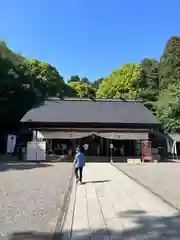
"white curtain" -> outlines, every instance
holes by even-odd
[[[109,133],[97,133],[98,136],[105,138],[117,140],[148,140],[149,138],[148,134],[147,132],[141,133],[136,133],[120,132],[113,132]]]
[[[75,139],[84,138],[92,135],[95,133],[89,132],[65,132],[57,131],[55,132],[42,132],[42,134],[45,140],[46,139]]]

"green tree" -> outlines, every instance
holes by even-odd
[[[140,76],[141,72],[140,65],[135,63],[133,64],[129,63],[125,63],[121,68],[114,71],[106,78],[102,81],[96,94],[97,98],[118,98],[133,99],[135,96],[136,90],[138,85],[140,81]]]
[[[168,85],[168,88],[165,89],[160,92],[159,98],[157,102],[157,108],[156,110],[157,116],[162,123],[163,123],[164,127],[167,132],[180,132],[180,84],[171,84],[173,85]]]
[[[49,64],[48,63],[39,61],[35,59],[32,59],[27,61],[28,63],[28,67],[31,73],[34,77],[34,81],[32,83],[35,88],[39,90],[40,94],[44,97],[54,96],[63,94],[62,91],[64,83],[63,77],[59,75],[59,74],[55,68]]]
[[[39,101],[38,97],[45,98],[49,96],[61,95],[63,88],[65,84],[62,78],[56,70],[55,68],[48,64],[39,61],[34,59],[33,60],[29,60],[11,51],[8,47],[4,42],[0,42],[0,104],[1,110],[0,114],[2,122],[0,130],[10,130],[10,127],[17,127],[22,116],[35,104]]]
[[[136,96],[136,98],[142,100],[147,107],[152,111],[155,113],[156,107],[155,109],[156,104],[155,104],[158,98],[159,92],[159,62],[154,59],[150,59],[146,58],[141,62],[141,74],[140,79],[141,79],[137,89]]]
[[[82,82],[69,82],[68,85],[74,89],[75,89],[76,93],[78,97],[82,97],[95,98],[95,89],[90,86],[89,84]]]
[[[21,64],[12,62],[10,58],[6,57],[0,57],[0,104],[1,110],[0,114],[2,122],[0,131],[5,129],[7,125],[7,129],[8,128],[18,124],[20,119],[25,112],[35,104],[36,97],[36,93],[32,87],[31,89],[31,74],[26,66],[23,61]]]
[[[104,79],[105,78],[98,78],[100,79],[95,80],[91,85],[93,88],[97,90]]]
[[[79,76],[77,75],[73,76],[71,76],[69,80],[68,79],[67,83],[74,82],[80,82],[81,80]]]
[[[88,84],[88,85],[91,84],[88,78],[87,77],[83,77],[82,79],[81,77],[81,82]]]
[[[168,88],[166,87],[170,84],[175,84],[179,82],[180,76],[180,37],[173,36],[175,37],[170,38],[167,43],[164,51],[161,57],[160,62],[159,76],[160,78],[160,88]]]
[[[26,60],[24,57],[19,54],[14,53],[7,45],[5,42],[0,40],[0,56],[2,59],[6,59],[6,58],[15,65],[22,64],[22,62],[25,62]]]

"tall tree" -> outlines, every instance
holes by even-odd
[[[100,85],[104,79],[105,78],[100,78],[96,80],[90,85],[94,88],[97,89],[98,89]]]
[[[87,77],[83,77],[82,79],[81,77],[81,82],[88,84],[91,84],[88,78]]]
[[[4,42],[0,42],[0,104],[1,110],[0,114],[2,122],[0,130],[10,129],[10,127],[17,126],[21,118],[33,105],[37,103],[38,97],[45,98],[49,96],[62,95],[62,90],[65,83],[55,68],[48,64],[34,59],[33,60],[29,60],[11,51],[8,47]]]
[[[89,84],[82,82],[69,82],[68,85],[73,88],[74,88],[78,97],[84,97],[91,98],[95,98],[95,89],[90,86]]]
[[[160,61],[160,68],[159,72],[160,82],[160,88],[166,88],[169,84],[173,84],[179,82],[180,76],[180,37],[175,37],[175,36],[171,38],[170,38],[167,43],[163,54],[162,55]]]
[[[68,84],[70,82],[80,82],[81,80],[79,76],[77,75],[73,76],[72,75],[68,81],[67,80]]]
[[[164,89],[160,92],[159,98],[157,102],[157,108],[156,110],[157,116],[162,123],[163,123],[164,127],[167,132],[180,132],[180,83],[178,84],[176,84],[168,85],[168,88]]]
[[[9,58],[5,57],[6,58],[0,57],[0,80],[1,78],[0,85],[0,104],[1,110],[0,114],[2,122],[0,130],[5,130],[5,126],[10,127],[18,124],[20,119],[25,112],[35,104],[36,94],[35,90],[31,86],[32,76],[24,62],[20,64],[14,64]]]
[[[140,83],[138,86],[136,94],[137,93],[136,99],[141,99],[144,103],[151,111],[155,112],[155,104],[158,98],[159,92],[159,62],[154,59],[150,59],[146,58],[141,62],[141,70]]]
[[[33,83],[35,88],[39,90],[42,96],[46,97],[51,96],[55,96],[58,94],[62,95],[62,88],[64,84],[64,82],[63,78],[59,74],[55,68],[49,64],[48,63],[39,61],[35,59],[32,59],[27,61],[28,63],[28,67],[30,71],[34,77],[34,79]]]
[[[135,97],[135,92],[140,80],[140,73],[141,73],[140,69],[140,65],[135,63],[134,64],[129,63],[125,64],[121,67],[121,68],[114,71],[106,78],[102,81],[96,94],[97,98],[120,98],[131,99]]]

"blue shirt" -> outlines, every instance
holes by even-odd
[[[80,168],[84,167],[85,163],[84,154],[85,153],[80,152],[76,153],[75,158],[75,166],[76,168]]]

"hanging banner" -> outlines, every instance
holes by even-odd
[[[151,162],[152,160],[152,155],[151,142],[147,140],[143,140],[142,143],[142,161],[144,162],[146,161]]]
[[[15,149],[16,141],[16,136],[14,135],[8,135],[7,140],[7,148],[6,152],[9,153],[13,153]]]

